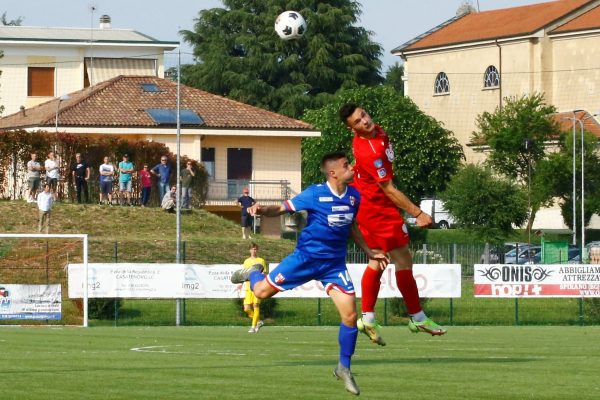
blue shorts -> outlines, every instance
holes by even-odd
[[[322,283],[327,294],[331,289],[335,289],[347,294],[354,294],[355,292],[352,281],[346,267],[345,258],[329,259],[316,259],[307,257],[305,254],[296,250],[288,256],[273,270],[266,277],[268,283],[278,291],[282,291],[292,289],[312,280],[318,281]]]

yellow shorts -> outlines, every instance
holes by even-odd
[[[254,293],[249,287],[249,282],[247,282],[246,285],[246,291],[244,300],[243,304],[246,305],[259,304],[261,303],[261,299],[257,298]]]

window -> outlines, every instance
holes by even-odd
[[[55,67],[28,67],[28,81],[27,96],[39,96],[54,97],[54,83]]]
[[[440,72],[437,76],[435,82],[434,93],[437,94],[442,94],[449,93],[449,80],[447,76],[444,72]]]
[[[201,150],[201,161],[204,165],[210,178],[215,180],[215,148],[211,148],[203,147]]]
[[[500,81],[500,76],[498,71],[495,66],[491,65],[489,66],[488,66],[484,74],[484,88],[494,88],[499,87]]]
[[[159,125],[172,125],[176,124],[177,120],[177,109],[158,109],[150,108],[145,110],[155,122]],[[203,125],[204,123],[203,119],[194,111],[189,109],[180,109],[180,125]]]
[[[145,92],[160,92],[160,90],[156,84],[152,83],[143,83],[142,85],[141,83],[142,90]]]

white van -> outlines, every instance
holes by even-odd
[[[454,226],[455,222],[453,218],[444,207],[443,201],[436,199],[423,199],[420,204],[420,209],[424,212],[432,216],[433,221],[435,226],[441,229],[448,229]],[[407,222],[414,225],[416,221],[414,217],[407,218]]]

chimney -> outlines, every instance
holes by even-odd
[[[110,16],[105,14],[100,17],[100,21],[99,28],[102,29],[110,29],[111,27],[111,20]]]
[[[27,116],[26,115],[25,108],[22,104],[20,107],[20,111],[23,117]]]

